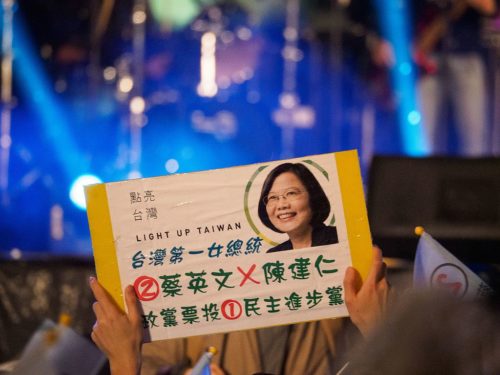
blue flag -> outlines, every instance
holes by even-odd
[[[203,353],[195,365],[192,370],[191,375],[211,375],[210,363],[211,363],[213,357],[216,353],[217,351],[215,347],[209,347],[206,352]]]

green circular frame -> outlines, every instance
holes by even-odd
[[[250,226],[255,233],[266,242],[271,245],[274,246],[278,245],[279,243],[273,241],[263,234],[257,227],[251,217],[250,212],[248,205],[248,199],[250,190],[254,181],[259,174],[270,165],[264,165],[259,167],[258,167],[247,183],[245,188],[244,201],[244,209],[245,215]],[[325,169],[315,162],[311,160],[307,159],[300,162],[307,164],[314,167],[319,170],[322,175],[329,181],[329,177],[328,173]],[[333,214],[329,224],[330,226],[335,224],[335,215]]]

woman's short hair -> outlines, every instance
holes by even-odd
[[[258,214],[260,219],[264,225],[276,232],[283,233],[272,224],[268,216],[264,199],[269,193],[276,178],[283,173],[290,172],[296,175],[301,181],[305,187],[309,195],[309,204],[312,212],[311,225],[313,227],[320,226],[327,219],[330,212],[330,204],[328,199],[320,184],[309,169],[301,163],[283,163],[273,169],[266,178],[263,184],[260,196],[258,208]]]

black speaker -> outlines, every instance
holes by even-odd
[[[418,239],[414,232],[415,226],[421,225],[430,234],[438,240],[451,252],[465,261],[495,263],[500,261],[500,158],[474,158],[440,157],[419,158],[384,156],[378,156],[373,159],[369,174],[367,197],[367,206],[373,239],[383,250],[385,256],[413,259]]]

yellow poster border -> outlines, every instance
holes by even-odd
[[[365,280],[371,264],[373,255],[371,250],[372,243],[365,201],[358,154],[356,150],[339,152],[334,153],[342,198],[345,219],[353,267],[359,271],[363,280]]]
[[[107,195],[106,184],[87,185],[85,188],[87,207],[87,212],[92,240],[92,244],[95,264],[98,281],[110,294],[121,309],[124,310],[124,301],[119,272],[117,254],[115,246]]]

